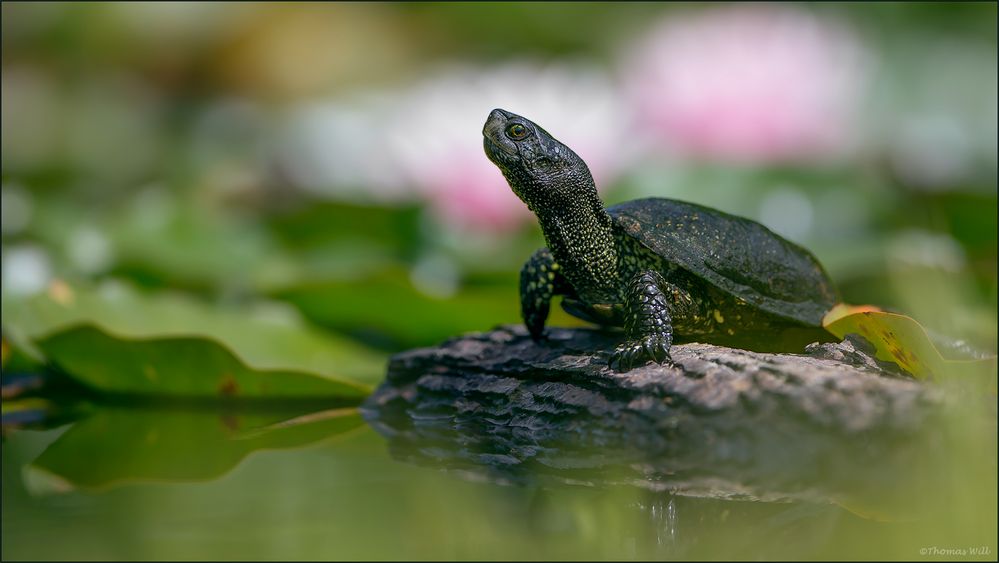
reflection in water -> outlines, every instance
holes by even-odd
[[[948,459],[946,477],[917,496],[939,510],[935,518],[901,518],[897,509],[888,523],[862,518],[828,501],[850,484],[871,480],[886,489],[894,477],[901,497],[907,475],[901,461],[913,463],[915,456],[892,457],[874,435],[858,437],[857,448],[841,450],[848,456],[867,449],[876,451],[851,464],[820,457],[827,464],[791,465],[779,478],[768,480],[734,456],[730,469],[698,465],[717,458],[676,449],[669,460],[647,447],[649,436],[621,434],[595,417],[566,416],[566,434],[506,428],[502,418],[425,412],[410,406],[380,411],[367,405],[365,413],[387,440],[395,462],[387,457],[385,439],[368,430],[354,410],[333,408],[310,413],[176,407],[98,408],[69,427],[43,433],[20,431],[9,435],[3,449],[4,558],[166,558],[473,559],[487,557],[514,559],[748,559],[843,557],[915,557],[922,545],[994,544],[994,509],[980,503],[995,497],[988,481],[990,450],[964,457],[965,468]],[[940,470],[934,459],[950,449],[961,454],[961,441],[952,434],[922,451],[926,467]],[[853,479],[837,479],[826,469],[851,467]],[[812,499],[792,502],[759,502],[732,498]],[[516,464],[513,458],[532,452],[534,462]],[[857,512],[875,511],[834,498]],[[576,439],[588,445],[585,450],[571,447]],[[807,448],[795,455],[816,455]]]
[[[672,495],[665,499],[657,499],[650,507],[650,515],[657,530],[657,543],[660,545],[673,545],[676,541],[678,524],[675,499]]]
[[[232,470],[248,455],[257,450],[298,448],[354,430],[364,425],[355,408],[337,408],[305,414],[289,407],[276,409],[198,408],[145,408],[101,407],[75,423],[41,453],[25,470],[27,485],[37,492],[67,491],[75,488],[98,489],[133,481],[194,481],[218,478]]]
[[[686,408],[646,409],[639,403],[669,399],[625,390],[599,390],[599,381],[555,380],[518,373],[453,372],[418,368],[415,361],[390,373],[386,383],[361,406],[364,418],[387,440],[392,457],[408,463],[445,469],[468,479],[540,490],[533,509],[540,529],[565,528],[567,506],[593,491],[612,491],[615,500],[642,513],[644,524],[621,534],[644,545],[642,553],[674,557],[799,557],[818,548],[861,557],[882,551],[897,557],[914,556],[913,546],[930,538],[940,542],[982,542],[994,537],[995,457],[994,398],[984,398],[966,389],[935,389],[956,401],[930,400],[916,393],[905,400],[922,414],[900,417],[866,413],[875,422],[859,431],[800,417],[793,405],[767,411],[712,412]],[[847,538],[864,538],[859,545],[850,544]],[[604,522],[600,533],[613,535]],[[874,537],[889,538],[874,547]],[[579,528],[586,526],[576,512]]]
[[[844,496],[869,498],[909,477],[925,487],[928,476],[922,469],[926,450],[942,439],[934,430],[942,412],[931,403],[920,416],[875,416],[856,410],[873,421],[857,432],[805,417],[790,405],[777,412],[755,405],[712,411],[675,403],[679,398],[661,396],[650,385],[637,392],[633,389],[601,389],[598,383],[520,379],[509,374],[474,374],[464,378],[437,372],[406,380],[402,375],[381,387],[361,408],[364,418],[388,440],[392,455],[401,460],[429,466],[442,466],[501,484],[613,486],[626,485],[696,497],[777,501],[800,500],[826,501]],[[924,400],[915,385],[909,402]]]

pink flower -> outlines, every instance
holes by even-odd
[[[500,107],[532,119],[576,151],[588,163],[598,186],[605,187],[620,168],[625,122],[617,95],[608,80],[596,71],[574,67],[543,67],[525,64],[514,64],[482,71],[459,67],[435,73],[403,95],[403,102],[391,121],[386,160],[401,167],[401,181],[414,188],[427,199],[438,220],[458,231],[501,232],[512,230],[533,219],[530,212],[511,190],[500,172],[483,154],[481,128],[490,110]]]
[[[849,32],[840,24],[818,18],[807,12],[782,6],[752,5],[708,9],[692,13],[671,15],[633,46],[625,65],[625,84],[641,125],[659,141],[684,154],[709,159],[762,163],[810,158],[842,150],[851,140],[850,118],[856,104],[861,84],[861,50]]]
[[[277,157],[285,173],[295,186],[327,197],[366,202],[426,201],[437,223],[454,232],[489,234],[514,230],[534,219],[524,203],[512,192],[501,173],[483,153],[481,129],[490,111],[498,107],[526,116],[574,149],[589,165],[599,188],[607,187],[623,165],[633,144],[625,141],[627,122],[619,95],[606,75],[588,67],[564,65],[552,66],[518,63],[485,69],[456,66],[433,71],[413,85],[391,91],[358,93],[353,99],[326,102],[298,108],[290,114],[279,137]]]

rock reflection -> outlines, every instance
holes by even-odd
[[[387,439],[392,455],[399,460],[457,471],[467,477],[517,485],[582,485],[592,487],[630,486],[688,497],[774,501],[802,500],[848,502],[866,506],[910,500],[913,489],[930,487],[935,464],[927,461],[927,450],[943,457],[939,427],[945,404],[936,390],[912,381],[877,374],[874,362],[862,367],[864,354],[846,342],[812,349],[813,356],[780,356],[738,352],[727,356],[702,344],[676,347],[674,357],[685,371],[649,367],[618,376],[607,371],[599,355],[580,350],[603,350],[613,337],[585,331],[554,331],[549,345],[537,348],[513,328],[454,340],[437,349],[415,350],[393,358],[386,383],[361,407],[364,418]],[[676,507],[671,500],[649,506],[650,517],[662,521],[661,544],[676,535]],[[780,373],[780,357],[803,363],[807,369],[798,373]]]

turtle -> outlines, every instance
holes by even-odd
[[[562,295],[562,309],[574,316],[603,326],[624,327],[625,339],[609,356],[609,366],[621,372],[650,362],[673,365],[670,352],[674,336],[697,337],[773,334],[791,328],[821,329],[822,318],[839,300],[837,291],[822,265],[808,250],[778,235],[758,222],[693,203],[663,198],[639,199],[604,208],[587,164],[572,150],[529,119],[501,109],[493,109],[483,128],[483,146],[488,159],[500,169],[512,190],[537,217],[547,246],[534,251],[520,272],[521,315],[531,338],[542,342],[553,296]]]

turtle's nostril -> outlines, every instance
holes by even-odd
[[[493,109],[484,125],[482,132],[484,136],[495,136],[501,133],[506,123],[507,119],[503,110]]]
[[[516,115],[503,109],[497,108],[490,113],[490,116],[497,116],[498,118],[506,120],[511,118],[516,117]]]

